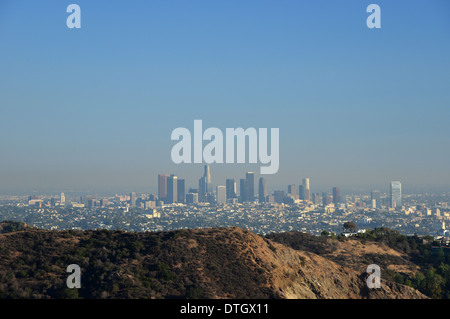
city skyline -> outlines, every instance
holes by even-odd
[[[254,177],[254,172],[247,172],[245,178],[240,179],[240,188],[238,192],[234,179],[226,179],[226,185],[216,185],[215,190],[212,183],[210,167],[207,163],[204,167],[204,173],[199,182],[199,188],[191,188],[186,192],[185,180],[173,174],[158,174],[158,194],[142,194],[138,197],[136,192],[130,192],[127,201],[130,209],[137,208],[136,203],[140,201],[141,208],[150,209],[175,204],[195,205],[201,203],[221,205],[231,205],[248,203],[269,204],[304,204],[321,205],[325,208],[331,203],[335,209],[345,209],[348,203],[347,198],[357,197],[370,198],[368,205],[371,209],[378,209],[383,204],[393,210],[404,210],[401,181],[393,181],[389,182],[390,192],[382,199],[380,190],[372,189],[369,194],[341,194],[340,187],[334,186],[331,193],[327,192],[311,192],[310,178],[303,178],[299,188],[294,184],[287,185],[287,191],[278,189],[270,193],[267,189],[267,184],[264,177],[260,177],[257,186]],[[85,207],[92,208],[96,206],[105,207],[110,204],[107,198],[97,198],[91,195],[81,195],[78,203],[73,201],[69,204],[78,208]],[[49,198],[51,206],[66,206],[66,195],[62,191],[59,195],[59,201],[54,197]],[[33,206],[42,207],[44,197],[29,194],[28,201]],[[117,194],[113,197],[119,197],[122,202],[126,197]]]
[[[240,178],[239,188],[234,178],[227,178],[223,184],[221,180],[213,183],[210,164],[205,164],[203,170],[203,176],[199,178],[198,189],[193,185],[186,185],[185,179],[173,174],[158,174],[157,179],[158,188],[156,192],[142,192],[142,195],[147,194],[167,204],[184,203],[193,203],[192,200],[187,200],[187,195],[197,194],[195,202],[216,202],[219,196],[227,201],[234,198],[241,202],[254,202],[256,199],[259,203],[268,202],[268,196],[276,196],[276,194],[282,192],[284,196],[290,197],[294,200],[300,200],[314,203],[318,203],[321,195],[323,203],[329,199],[329,203],[337,205],[345,203],[344,196],[361,195],[358,193],[341,194],[340,187],[334,186],[330,189],[331,193],[326,190],[316,189],[311,190],[309,177],[301,178],[301,182],[297,184],[290,184],[279,187],[271,187],[270,192],[265,177],[261,177],[256,181],[254,172],[245,172],[245,178]],[[389,181],[389,190],[383,193],[389,196],[389,206],[393,208],[402,207],[402,185],[400,181]],[[377,189],[373,188],[365,195],[370,196],[374,208],[379,204],[381,192]],[[130,207],[135,207],[136,201],[136,192],[131,192],[129,196],[130,198]],[[65,195],[63,191],[60,194],[61,202],[65,202]],[[89,194],[81,198],[92,198]],[[79,201],[84,203],[83,199]]]
[[[238,188],[235,179],[217,180],[213,169],[207,164],[198,172],[200,177],[197,189],[185,182],[184,177],[168,172],[154,176],[158,183],[158,194],[165,194],[164,198],[149,192],[140,193],[133,191],[126,194],[73,194],[62,192],[55,194],[28,194],[28,196],[2,196],[0,204],[4,218],[11,218],[26,221],[52,229],[81,229],[95,227],[111,229],[123,227],[130,231],[169,230],[185,228],[236,226],[263,233],[275,231],[291,231],[295,229],[318,234],[325,230],[336,231],[342,224],[351,220],[361,227],[387,227],[410,234],[439,235],[449,231],[445,227],[445,222],[450,220],[449,194],[404,193],[402,181],[392,181],[388,183],[389,191],[373,189],[369,192],[357,193],[342,191],[339,184],[321,192],[314,185],[314,180],[309,177],[298,178],[296,183],[270,189],[265,177],[257,178],[254,172],[242,172]]]
[[[293,201],[300,200],[317,204],[321,200],[324,206],[331,203],[337,206],[346,202],[345,196],[355,194],[341,194],[341,188],[337,186],[333,186],[331,190],[331,196],[327,191],[323,191],[320,199],[320,190],[312,192],[309,177],[302,178],[300,184],[287,184],[287,193],[285,188],[272,188],[270,193],[268,190],[266,178],[261,176],[256,183],[254,172],[245,172],[245,178],[239,178],[239,189],[234,178],[227,178],[223,184],[218,180],[215,184],[212,180],[211,168],[209,164],[205,164],[203,176],[199,180],[198,188],[190,187],[188,192],[185,191],[185,179],[178,179],[178,189],[181,181],[183,191],[174,196],[178,199],[173,201],[173,195],[168,190],[165,179],[169,177],[176,180],[178,177],[173,174],[158,174],[158,194],[167,194],[167,196],[158,195],[158,200],[168,203],[194,203],[193,199],[187,200],[187,195],[197,194],[195,202],[212,202],[223,203],[236,199],[241,203],[258,201],[259,203],[270,202],[276,202],[279,196],[278,201],[284,201],[286,197],[290,197]],[[402,185],[400,181],[390,181],[388,194],[389,198],[389,207],[394,208],[402,207]],[[374,209],[380,204],[381,192],[377,189],[370,189],[371,204]]]
[[[450,188],[431,187],[416,185],[410,185],[390,180],[381,185],[364,185],[363,187],[343,186],[339,183],[339,187],[334,183],[329,183],[325,185],[316,185],[313,179],[313,190],[311,190],[310,183],[311,178],[297,177],[297,183],[293,177],[284,184],[275,184],[270,182],[272,178],[253,172],[243,172],[235,177],[227,176],[216,176],[211,182],[211,165],[207,164],[202,164],[203,175],[199,178],[191,180],[185,178],[183,173],[179,174],[171,173],[161,173],[156,176],[157,180],[156,183],[150,181],[148,186],[142,188],[136,187],[101,189],[77,189],[75,190],[65,187],[49,190],[36,190],[24,189],[18,192],[0,193],[0,195],[26,195],[31,193],[44,194],[66,192],[90,194],[93,193],[105,194],[130,193],[154,194],[160,198],[165,198],[168,193],[168,183],[169,179],[174,177],[179,180],[175,184],[175,191],[174,195],[177,199],[177,188],[182,187],[182,192],[185,196],[190,188],[197,190],[201,200],[202,186],[202,181],[206,178],[209,182],[205,184],[205,193],[213,193],[217,186],[224,186],[228,194],[229,189],[228,182],[232,183],[235,195],[239,195],[241,187],[245,187],[248,177],[248,173],[252,175],[254,199],[259,198],[259,188],[260,180],[263,179],[266,192],[272,192],[281,190],[288,194],[291,186],[295,186],[298,199],[312,200],[314,193],[330,192],[333,203],[335,200],[335,190],[339,198],[341,189],[346,193],[359,194],[367,193],[373,198],[373,192],[376,192],[391,195],[392,191],[392,183],[400,183],[400,194],[403,192],[412,194],[421,193],[445,193],[450,192]],[[241,177],[246,174],[245,178]]]

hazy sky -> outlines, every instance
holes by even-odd
[[[193,129],[193,119],[201,119],[205,127],[280,128],[280,168],[278,174],[265,176],[270,187],[300,183],[302,177],[310,177],[312,191],[319,187],[387,187],[390,180],[401,180],[403,185],[450,186],[450,1],[297,1],[228,0],[182,1],[38,1],[0,0],[0,193],[34,190],[85,190],[89,189],[155,191],[158,173],[174,173],[187,179],[188,186],[196,187],[203,170],[201,165],[175,165],[170,158],[172,130],[178,127]],[[243,178],[247,170],[258,172],[261,165],[212,164],[213,184],[225,184],[226,177]],[[71,2],[81,6],[81,29],[68,29],[66,8]],[[366,8],[372,2],[381,6],[381,29],[368,29]]]

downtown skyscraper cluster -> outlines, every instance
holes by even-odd
[[[259,178],[256,191],[255,187],[256,181],[254,172],[246,172],[245,178],[239,179],[239,185],[234,178],[227,178],[224,185],[218,185],[214,188],[213,186],[210,166],[207,163],[204,167],[203,175],[198,179],[198,188],[191,188],[186,192],[185,179],[179,179],[176,175],[162,174],[158,174],[158,198],[160,202],[168,204],[178,203],[195,204],[200,202],[221,204],[230,203],[250,203],[254,202],[265,203],[284,202],[286,198],[285,191],[275,191],[273,195],[269,195],[267,183],[264,177]],[[307,201],[311,200],[310,182],[308,178],[304,178],[297,191],[297,185],[289,185],[287,196],[295,200],[299,199]]]
[[[300,200],[306,203],[308,202],[325,207],[331,204],[335,207],[342,207],[346,202],[345,196],[342,195],[340,187],[333,186],[331,196],[328,192],[318,193],[311,193],[310,178],[304,177],[300,185],[292,184],[288,185],[286,193],[284,190],[276,190],[269,194],[267,182],[264,177],[259,178],[256,192],[255,187],[255,172],[246,172],[245,178],[239,178],[239,185],[234,178],[227,178],[224,185],[217,185],[214,189],[212,181],[211,167],[207,164],[204,167],[203,174],[198,181],[198,188],[191,188],[187,191],[184,179],[179,179],[176,175],[162,174],[158,175],[158,199],[160,203],[170,204],[179,203],[193,204],[202,203],[229,204],[258,202],[259,203],[281,203],[290,204]],[[401,183],[397,181],[390,182],[390,200],[389,204],[391,208],[402,207]],[[380,205],[380,191],[373,190],[371,194],[371,204],[374,208]],[[134,202],[135,196],[131,196],[131,202]]]

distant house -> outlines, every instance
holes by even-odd
[[[361,233],[362,234],[366,232],[366,229],[362,229],[360,230],[356,231],[358,232],[342,232],[341,235],[347,237],[355,236],[356,235]]]
[[[346,232],[342,232],[341,235],[346,237],[350,237],[355,235],[357,233]]]

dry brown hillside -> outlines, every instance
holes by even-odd
[[[358,271],[313,253],[297,250],[242,229],[233,227],[229,228],[199,229],[152,233],[129,233],[118,231],[48,231],[32,229],[0,234],[0,297],[27,298],[239,298],[425,298],[422,294],[409,287],[382,281],[382,289],[370,290],[365,286],[365,275]],[[79,264],[82,271],[82,288],[76,291],[65,289],[66,266],[73,263]]]

